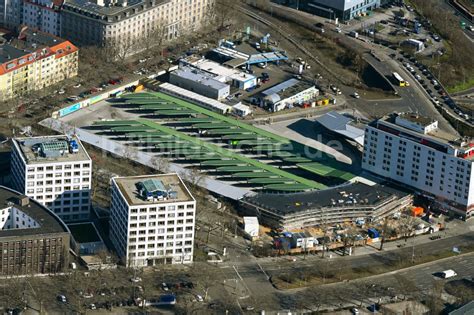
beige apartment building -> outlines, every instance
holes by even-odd
[[[132,51],[138,51],[146,40],[156,41],[158,37],[168,40],[176,38],[181,34],[195,30],[200,26],[212,0],[133,0],[129,1],[123,0],[109,2],[102,0],[97,0],[93,2],[84,2],[80,0],[66,0],[63,6],[61,14],[61,35],[79,45],[96,45],[100,46],[117,45],[127,46]]]
[[[5,44],[0,46],[0,100],[7,100],[27,93],[32,91],[39,90],[63,80],[77,75],[78,67],[78,48],[70,42],[49,34],[26,28],[20,32],[18,37]]]

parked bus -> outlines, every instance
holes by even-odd
[[[395,73],[394,71],[393,76],[399,86],[403,87],[405,86],[409,86],[409,83],[402,78],[396,71]]]

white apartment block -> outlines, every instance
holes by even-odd
[[[195,225],[196,201],[181,179],[177,174],[166,174],[129,177],[116,177],[111,180],[111,187],[110,238],[119,256],[127,267],[138,267],[151,266],[159,264],[180,264],[191,263],[193,259],[194,231]]]
[[[199,28],[212,0],[116,0],[108,1],[98,0],[85,3],[81,0],[66,0],[61,11],[61,36],[79,45],[88,45],[107,46],[120,44],[124,47],[129,46],[131,51],[140,51],[144,39],[157,43],[159,37],[165,40],[171,40],[184,33],[190,33]]]
[[[362,167],[378,175],[412,187],[422,195],[433,201],[434,205],[442,210],[448,211],[466,219],[472,216],[474,212],[474,142],[470,139],[446,139],[447,135],[437,129],[437,122],[425,117],[410,113],[388,115],[369,124],[366,128]]]
[[[23,5],[22,23],[27,26],[56,36],[60,36],[60,8],[62,4],[62,0],[24,0]]]
[[[78,138],[63,136],[44,136],[43,137],[13,138],[12,164],[11,169],[13,185],[15,189],[46,206],[64,221],[75,221],[88,219],[90,212],[92,161]]]

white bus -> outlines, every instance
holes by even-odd
[[[393,72],[393,76],[399,86],[403,87],[405,86],[409,86],[409,83],[402,78],[397,72]]]

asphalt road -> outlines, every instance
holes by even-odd
[[[460,22],[463,21],[467,24],[465,25],[470,25],[474,26],[473,22],[468,20],[465,16],[454,7],[449,4],[447,0],[436,0],[441,6],[445,10],[453,12],[454,15],[458,17]],[[474,32],[465,29],[464,32],[467,38],[474,42]]]
[[[383,59],[379,61],[369,54],[365,54],[365,59],[387,78],[391,78],[394,71],[400,73],[404,79],[410,83],[410,87],[394,87],[402,99],[384,100],[364,100],[362,94],[360,100],[352,99],[357,107],[371,116],[381,116],[394,111],[402,112],[404,111],[417,112],[423,115],[437,119],[439,122],[439,127],[445,131],[454,134],[458,132],[449,124],[435,108],[433,104],[429,100],[427,95],[413,78],[395,60],[388,59]]]
[[[365,100],[363,94],[359,100],[348,97],[347,104],[350,108],[353,105],[369,116],[375,117],[379,117],[395,111],[414,111],[427,116],[435,118],[438,120],[440,128],[452,134],[458,134],[455,130],[434,107],[425,91],[419,86],[411,76],[405,75],[406,79],[411,83],[411,87],[407,88],[402,88],[396,87],[401,99],[384,99],[379,101]],[[338,33],[328,30],[327,35],[347,45],[349,45],[359,52],[364,54],[365,59],[373,65],[379,71],[389,76],[395,71],[401,73],[405,73],[405,71],[398,62],[389,58],[386,51],[383,47],[351,38],[344,33]],[[303,20],[308,23],[312,23],[315,19],[308,13],[292,10],[288,14],[296,14]],[[253,18],[279,25],[279,21],[270,17],[269,15],[260,12],[259,16],[251,15]],[[342,92],[347,96],[353,94],[354,88],[340,85]],[[379,62],[369,54],[372,49],[382,56],[383,61]],[[279,6],[272,4],[273,7],[282,8]],[[285,8],[286,12],[291,9]],[[330,27],[328,23],[326,27]]]
[[[418,294],[428,294],[433,287],[435,282],[447,282],[432,274],[448,269],[454,269],[459,275],[452,279],[458,279],[474,276],[474,254],[470,254],[453,257],[396,271],[386,274],[351,281],[312,287],[312,288],[281,291],[274,288],[268,280],[270,276],[283,272],[297,272],[305,268],[314,268],[318,262],[322,261],[320,257],[309,256],[304,261],[300,256],[296,262],[285,259],[273,259],[265,262],[261,260],[242,258],[245,252],[236,249],[235,253],[240,253],[232,260],[219,268],[226,279],[237,279],[249,290],[248,298],[239,299],[241,305],[260,305],[261,309],[271,310],[289,308],[293,310],[301,307],[298,299],[306,294],[313,294],[316,289],[321,296],[331,296],[336,291],[345,293],[347,299],[357,296],[356,300],[367,305],[374,294],[372,290],[361,291],[361,287],[376,283],[379,288],[374,292],[380,297],[388,294],[387,288],[393,290],[389,295],[407,295],[409,290],[403,287],[410,283]],[[343,258],[354,267],[366,268],[370,266],[387,264],[400,253],[411,257],[412,252],[411,241],[408,241],[408,245],[400,250],[381,252],[376,254],[347,257]],[[474,232],[463,235],[444,239],[435,242],[416,245],[415,250],[415,257],[420,253],[427,253],[434,254],[460,245],[474,242]],[[328,308],[335,308],[332,304],[346,306],[354,306],[356,301],[343,301],[329,300],[325,301],[314,299],[315,303],[326,303]],[[332,266],[336,266],[340,258],[325,259]]]

